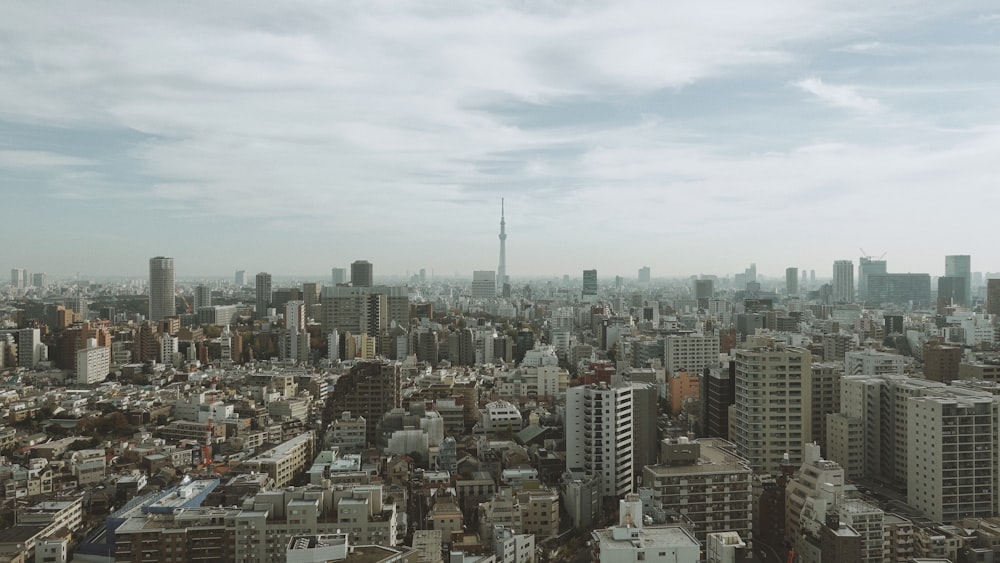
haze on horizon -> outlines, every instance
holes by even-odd
[[[596,267],[601,276],[632,276],[644,264],[658,277],[739,272],[753,261],[761,275],[778,277],[791,265],[829,277],[833,260],[886,253],[890,271],[943,274],[945,254],[971,254],[974,271],[1000,270],[989,210],[996,209],[1000,146],[1000,75],[991,71],[1000,53],[1000,13],[992,2],[728,1],[705,4],[598,0],[570,3],[448,2],[262,2],[178,4],[107,2],[5,3],[0,9],[0,172],[4,268],[21,267],[54,275],[146,275],[151,256],[174,256],[178,276],[323,272],[363,258],[375,263],[376,276],[425,270],[448,276],[497,267],[500,197],[506,200],[508,274],[513,278],[569,274]]]

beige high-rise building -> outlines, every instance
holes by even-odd
[[[810,398],[812,394],[811,355],[807,349],[777,344],[735,350],[736,376],[736,401],[732,412],[733,440],[740,455],[747,459],[755,472],[777,473],[785,455],[795,464],[801,463],[803,456],[803,445],[812,439],[812,407]]]
[[[151,258],[149,262],[149,320],[156,323],[166,317],[175,316],[175,284],[174,259],[160,256]]]

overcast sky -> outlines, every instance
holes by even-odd
[[[4,267],[63,273],[145,275],[151,255],[175,256],[178,277],[264,270],[277,274],[322,274],[360,258],[374,262],[376,275],[430,270],[445,275],[497,268],[500,198],[506,198],[508,272],[512,276],[570,273],[595,266],[603,278],[649,265],[654,276],[735,272],[755,261],[762,275],[778,275],[791,265],[829,276],[833,260],[886,253],[889,271],[943,273],[945,254],[971,254],[973,271],[1000,270],[997,218],[1000,182],[1000,8],[992,1],[586,1],[364,1],[347,2],[4,2],[0,8],[0,194]]]

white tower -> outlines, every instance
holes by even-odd
[[[505,231],[504,200],[502,197],[501,204],[501,215],[499,239],[500,241],[500,247],[499,262],[497,272],[497,285],[502,293],[504,284],[508,282],[506,271],[505,244],[507,236]]]

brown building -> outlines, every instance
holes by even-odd
[[[959,378],[959,368],[962,357],[962,348],[958,346],[945,345],[938,342],[929,343],[925,344],[923,352],[924,366],[924,375],[926,379],[946,383]]]
[[[336,413],[350,411],[353,415],[363,417],[366,421],[366,441],[370,444],[377,443],[377,424],[388,411],[401,406],[401,364],[397,362],[383,361],[362,361],[352,367],[349,373],[341,377],[336,381],[334,389],[326,404]]]
[[[1000,315],[1000,279],[987,279],[987,301],[986,305],[988,313],[992,315]]]

